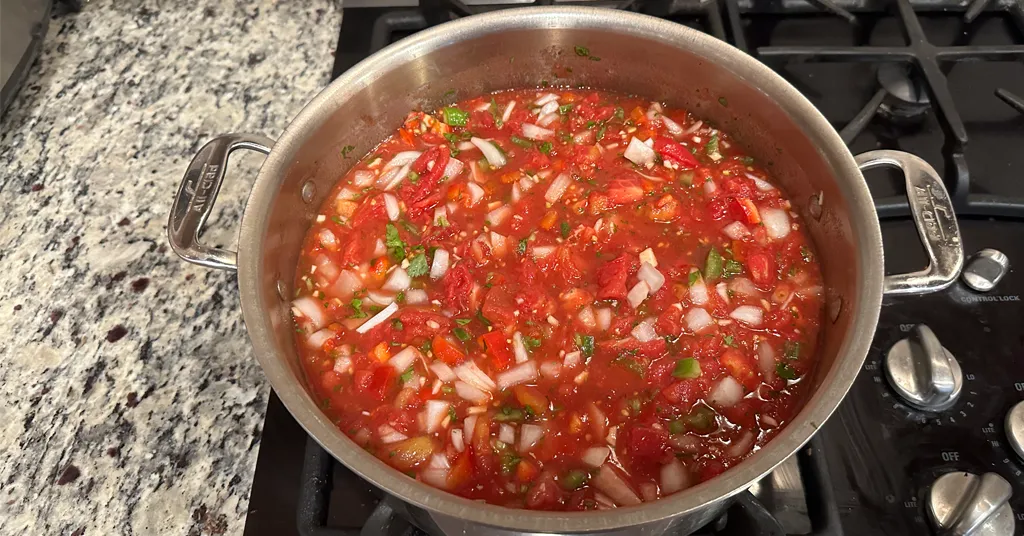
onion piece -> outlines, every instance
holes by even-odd
[[[453,428],[450,433],[451,441],[453,447],[459,452],[463,452],[465,449],[463,434],[463,430],[458,428]]]
[[[715,324],[714,320],[708,312],[702,308],[696,307],[689,310],[685,315],[684,319],[689,330],[695,333],[700,333]]]
[[[736,277],[729,281],[728,288],[734,293],[750,297],[760,297],[761,293],[750,279],[741,277]]]
[[[527,361],[511,368],[497,375],[496,379],[499,390],[504,390],[517,385],[535,380],[538,376],[538,371],[535,363],[531,361]]]
[[[380,289],[395,292],[400,292],[409,289],[412,281],[411,278],[405,270],[399,266],[395,268]]]
[[[638,255],[638,257],[641,263],[647,263],[656,268],[658,266],[658,262],[654,252],[651,248],[647,248]]]
[[[327,329],[321,329],[309,335],[306,340],[307,346],[317,350],[321,349],[326,341],[333,338],[336,334],[334,331]]]
[[[627,294],[627,300],[632,308],[636,309],[649,295],[650,288],[646,282],[641,280],[635,285],[632,288]]]
[[[696,282],[689,286],[689,293],[690,301],[693,305],[702,306],[707,304],[709,300],[708,290],[702,276],[698,276]]]
[[[573,351],[565,354],[563,361],[563,365],[568,368],[574,367],[582,362],[581,358],[582,354],[578,351]]]
[[[648,285],[650,294],[652,294],[656,292],[665,284],[665,276],[651,264],[647,262],[642,262],[641,266],[637,274],[637,277]]]
[[[550,102],[558,100],[558,95],[551,93],[547,93],[538,98],[534,103],[534,105],[538,106],[543,106]]]
[[[474,404],[481,404],[489,401],[490,395],[486,392],[463,381],[456,381],[454,385],[457,395],[462,398]]]
[[[477,148],[471,141],[465,140],[467,141],[462,141],[457,144],[456,147],[459,151],[468,151],[477,150]]]
[[[320,301],[310,296],[303,296],[292,301],[293,313],[297,311],[301,317],[308,319],[311,324],[314,331],[319,329],[327,324],[327,315],[325,310]]]
[[[571,178],[567,173],[562,173],[554,179],[545,193],[544,197],[547,202],[552,204],[556,202],[565,194],[572,182]]]
[[[703,184],[703,189],[706,195],[711,196],[716,193],[718,188],[715,182],[709,177]]]
[[[386,171],[393,168],[405,166],[413,163],[422,153],[418,151],[404,151],[398,153],[384,166],[383,171]]]
[[[623,155],[627,159],[637,165],[644,166],[654,162],[656,155],[655,151],[635,137],[632,137]]]
[[[359,276],[348,270],[343,270],[339,275],[337,279],[330,289],[331,296],[347,300],[355,292],[363,288],[363,283]]]
[[[730,302],[730,297],[729,297],[727,284],[724,282],[720,282],[715,286],[716,292],[723,302],[727,304]]]
[[[766,231],[769,237],[773,239],[780,239],[785,237],[791,232],[791,227],[788,214],[784,210],[775,208],[762,208],[759,212]]]
[[[676,122],[665,115],[662,115],[660,118],[664,124],[670,135],[674,137],[678,137],[683,134],[684,130],[681,125]]]
[[[557,100],[550,100],[543,105],[536,111],[537,115],[542,116],[556,112],[560,106]]]
[[[574,135],[572,139],[574,144],[584,146],[589,145],[593,145],[595,140],[595,133],[591,130],[584,130]]]
[[[656,321],[656,317],[648,317],[637,324],[631,331],[632,336],[639,341],[645,343],[654,340],[658,337],[654,327]]]
[[[373,257],[378,257],[383,256],[386,252],[386,246],[384,241],[378,238],[375,243],[375,247],[373,253]]]
[[[411,168],[411,164],[407,164],[403,166],[388,169],[379,176],[375,184],[377,188],[387,191],[394,188],[406,178]]]
[[[352,173],[351,185],[359,188],[363,188],[372,184],[376,176],[374,172],[367,170],[358,170]]]
[[[581,461],[590,466],[596,468],[601,467],[607,459],[610,453],[610,448],[603,446],[596,446],[588,448],[584,451],[581,457]]]
[[[521,124],[523,136],[532,140],[543,140],[554,136],[555,132],[552,130],[528,123]]]
[[[502,423],[499,428],[499,433],[498,440],[509,445],[513,445],[515,442],[515,429],[510,425],[506,423]]]
[[[444,169],[443,174],[444,177],[448,177],[449,180],[457,178],[465,168],[465,164],[461,161],[455,158],[450,158]]]
[[[511,191],[511,195],[510,199],[513,204],[517,203],[521,200],[522,196],[522,192],[520,187],[518,183],[513,183]]]
[[[476,137],[472,137],[470,140],[482,153],[492,167],[499,168],[506,165],[507,161],[503,153],[493,142]]]
[[[443,277],[448,271],[450,264],[450,256],[447,250],[443,249],[437,249],[434,253],[434,255],[429,275],[431,279],[437,280]]]
[[[400,207],[397,198],[392,194],[386,192],[383,196],[386,210],[388,216],[391,221],[396,221],[400,216]]]
[[[591,480],[591,484],[596,488],[608,496],[619,506],[634,506],[643,503],[637,494],[617,472],[610,465],[606,464],[601,466]]]
[[[618,425],[609,427],[606,439],[607,444],[614,448],[616,446],[617,438],[617,431]]]
[[[757,176],[747,172],[745,172],[744,175],[753,181],[758,190],[763,191],[771,191],[776,189],[772,184],[765,180]]]
[[[609,330],[611,323],[613,314],[611,308],[601,308],[596,310],[595,314],[598,328],[604,331]]]
[[[544,430],[541,426],[533,424],[524,424],[520,429],[520,438],[518,448],[519,453],[525,453],[532,449],[540,440],[544,434]]]
[[[589,329],[593,329],[597,326],[597,322],[593,308],[588,305],[582,308],[578,314],[577,317],[584,326]]]
[[[506,124],[509,120],[516,104],[516,100],[511,100],[506,106],[502,115],[502,122]]]
[[[540,115],[537,119],[537,124],[541,127],[546,127],[558,120],[559,116],[556,112],[552,112],[546,114]]]
[[[447,364],[442,361],[438,360],[430,364],[429,369],[442,381],[448,383],[456,380],[457,376]]]
[[[450,472],[450,468],[444,468],[428,467],[419,472],[419,478],[424,482],[436,488],[443,489],[448,489],[448,480]]]
[[[736,221],[723,227],[722,232],[728,237],[733,240],[741,240],[750,235],[750,232],[743,223]]]
[[[660,475],[660,483],[661,491],[667,495],[687,488],[692,485],[692,480],[687,470],[678,459],[672,457],[670,461],[661,468]]]
[[[393,443],[406,440],[408,437],[387,424],[381,426],[378,430],[381,442],[385,444]]]
[[[492,226],[499,226],[511,215],[512,211],[511,207],[505,206],[501,206],[487,213],[486,219],[490,224]]]
[[[560,376],[562,364],[556,361],[545,361],[540,366],[540,372],[542,376],[547,378],[556,379]]]
[[[776,369],[776,353],[767,340],[762,340],[758,342],[757,351],[757,357],[760,372],[765,382],[770,382],[774,380]]]
[[[485,191],[479,185],[474,182],[468,182],[467,185],[467,189],[469,192],[471,205],[475,205],[485,196]]]
[[[641,496],[645,502],[649,502],[657,500],[659,497],[659,489],[658,485],[652,482],[644,482],[639,485]]]
[[[523,341],[522,334],[518,331],[513,334],[513,346],[515,357],[517,363],[523,363],[529,360],[529,354]]]
[[[508,251],[508,240],[506,236],[492,231],[490,234],[490,245],[492,253],[497,257],[500,258],[504,257]]]
[[[390,365],[400,373],[406,371],[421,355],[418,349],[411,346],[407,346],[393,356],[388,360],[388,364]]]
[[[411,305],[423,304],[428,302],[429,298],[427,292],[422,289],[408,289],[405,293],[405,303]]]
[[[356,329],[357,333],[364,334],[373,328],[382,323],[392,316],[398,309],[397,303],[392,303],[365,322]]]
[[[708,397],[708,401],[717,406],[722,407],[731,407],[740,401],[744,395],[744,391],[742,385],[731,376],[725,376],[713,386]]]
[[[423,421],[425,432],[428,434],[432,434],[438,430],[441,426],[442,422],[448,415],[450,404],[449,402],[438,400],[428,400],[425,404],[424,416]]]
[[[754,434],[748,430],[744,432],[741,436],[735,439],[724,451],[727,456],[735,458],[749,453],[754,443]]]
[[[493,391],[497,386],[493,380],[483,371],[479,367],[473,360],[467,360],[453,369],[453,372],[464,382],[484,391]]]
[[[763,309],[757,306],[749,305],[741,305],[732,311],[729,315],[732,318],[736,320],[752,327],[757,327],[761,325],[763,321]]]
[[[395,298],[395,294],[377,290],[367,292],[367,297],[376,304],[383,306],[387,306],[394,302]]]
[[[531,249],[531,254],[537,259],[541,259],[545,258],[554,252],[556,248],[553,246],[536,246]]]
[[[463,438],[465,440],[471,440],[476,423],[478,416],[474,414],[472,414],[465,417],[463,431],[464,431]]]
[[[318,239],[321,245],[328,250],[335,251],[338,249],[338,239],[330,229],[324,228],[318,232]]]

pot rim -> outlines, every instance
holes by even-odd
[[[407,502],[433,512],[476,523],[520,531],[543,532],[584,532],[625,528],[683,515],[741,492],[785,461],[804,445],[838,406],[854,381],[870,346],[871,338],[855,335],[875,332],[882,300],[883,263],[881,230],[868,187],[850,151],[821,113],[795,88],[763,64],[726,43],[687,27],[645,15],[592,7],[518,7],[513,18],[499,11],[455,20],[415,34],[385,48],[360,62],[323,89],[290,123],[259,172],[243,215],[239,240],[238,275],[243,315],[258,361],[275,391],[302,428],[335,458],[368,481]],[[858,304],[848,332],[831,369],[792,422],[762,448],[721,475],[679,493],[639,506],[604,511],[564,512],[526,511],[469,500],[411,479],[360,448],[327,419],[282,360],[275,356],[272,316],[260,305],[262,254],[267,227],[264,215],[270,212],[282,180],[296,153],[338,105],[375,82],[381,64],[403,63],[448,44],[506,30],[535,28],[597,28],[669,43],[699,54],[754,84],[778,103],[806,132],[815,132],[820,139],[819,149],[833,167],[838,178],[848,181],[850,223],[860,252],[856,296],[846,297],[846,303]]]

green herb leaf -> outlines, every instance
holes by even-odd
[[[715,155],[719,154],[719,135],[715,132],[705,146],[705,154],[709,156]]]
[[[569,103],[570,104],[565,104],[558,107],[558,113],[561,115],[565,115],[569,113],[573,107],[573,104]]]
[[[614,364],[622,367],[640,376],[641,378],[645,376],[646,371],[644,366],[641,362],[634,358],[623,355],[618,356],[611,362]]]
[[[739,262],[732,259],[727,259],[729,260],[725,260],[722,272],[722,277],[725,278],[731,277],[735,275],[741,274],[743,271],[743,265]]]
[[[601,141],[604,137],[606,132],[607,126],[608,125],[602,125],[598,130],[596,134],[596,140]]]
[[[386,247],[387,245],[389,255],[397,261],[405,258],[405,243],[401,238],[396,227],[389,222],[386,226]]]
[[[406,272],[411,277],[419,277],[428,273],[429,269],[425,254],[420,253],[411,260]]]
[[[809,249],[805,246],[801,246],[800,251],[801,256],[804,261],[808,263],[812,262],[813,256]]]
[[[519,240],[517,247],[517,251],[519,255],[525,255],[527,250],[528,242],[528,238],[524,238]]]
[[[468,324],[473,320],[470,319],[456,319],[456,323],[460,326],[464,326]]]
[[[405,291],[401,291],[396,295],[395,300],[398,303],[403,303],[405,300]]]
[[[354,311],[353,315],[349,316],[352,318],[364,318],[368,316],[368,313],[364,312],[362,308],[363,303],[361,299],[357,298],[353,298],[350,302],[350,306]]]
[[[595,340],[594,336],[577,333],[574,336],[574,342],[578,348],[585,357],[590,357],[594,355]]]
[[[463,127],[466,126],[469,117],[469,113],[456,107],[446,107],[442,109],[444,121],[447,125]]]
[[[397,331],[400,331],[404,330],[404,325],[401,320],[397,319],[393,319],[395,320],[392,320],[392,325],[393,329]]]
[[[734,337],[731,335],[727,335],[723,337],[723,344],[730,347],[737,347],[737,345],[734,340]]]
[[[541,346],[542,340],[538,338],[524,336],[522,337],[524,345],[529,349],[533,350]]]
[[[568,222],[562,221],[560,227],[560,233],[563,238],[568,238],[569,234],[570,234],[571,228]]]
[[[521,422],[525,420],[526,416],[525,412],[518,408],[513,408],[508,406],[504,406],[500,408],[499,412],[494,415],[494,420],[500,422]]]
[[[521,138],[513,134],[510,139],[514,144],[525,148],[529,148],[533,146],[533,142],[527,139]]]
[[[411,366],[399,376],[399,383],[403,384],[407,382],[412,378],[415,373],[415,368]]]
[[[470,340],[471,336],[467,330],[461,327],[457,327],[453,329],[453,333],[460,341],[466,342]]]
[[[352,145],[346,145],[346,146],[342,148],[341,153],[343,157],[344,158],[348,159],[350,157],[350,153],[356,148]]]
[[[421,352],[425,354],[426,353],[431,351],[432,349],[432,343],[429,339],[423,343],[420,348]]]
[[[586,122],[585,127],[586,129],[590,129],[596,126],[596,122],[592,120]]]
[[[625,116],[624,108],[620,107],[616,107],[615,111],[613,115],[614,118],[620,121],[624,120]]]
[[[726,107],[728,106],[728,102],[726,98],[724,97],[720,97],[718,100],[721,105]]]
[[[545,141],[538,146],[539,151],[546,155],[550,154],[553,148],[553,143]]]
[[[476,315],[478,320],[485,326],[491,326],[492,322],[487,319],[487,318],[483,316],[482,311],[477,310],[477,315]]]
[[[699,362],[694,358],[684,358],[677,361],[674,369],[672,373],[673,376],[680,379],[691,379],[699,377],[702,371]]]
[[[790,367],[787,363],[781,362],[776,364],[776,372],[778,376],[784,379],[789,380],[795,379],[797,375],[796,371]]]
[[[576,54],[581,57],[586,57],[590,55],[590,52],[588,48],[581,46],[575,46],[574,49]]]
[[[585,485],[589,478],[589,475],[585,471],[578,469],[569,470],[569,471],[559,479],[559,483],[562,488],[567,491],[574,491]]]
[[[712,247],[707,256],[705,265],[704,276],[709,280],[718,278],[722,275],[724,259],[718,252],[716,248]]]

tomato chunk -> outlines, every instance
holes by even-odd
[[[480,343],[485,347],[490,359],[491,364],[495,369],[500,371],[509,368],[514,361],[514,355],[509,347],[505,334],[500,331],[492,331],[480,337]]]
[[[654,147],[655,151],[661,154],[662,158],[675,164],[681,169],[691,169],[697,167],[699,163],[690,151],[680,144],[666,137],[660,136],[655,138]]]
[[[460,345],[449,337],[440,335],[436,335],[432,342],[431,349],[434,355],[450,366],[454,366],[464,361],[466,356]]]

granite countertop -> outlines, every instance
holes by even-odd
[[[89,2],[81,13],[53,16],[40,60],[0,124],[0,433],[0,534],[146,535],[238,534],[242,532],[269,388],[253,358],[242,321],[234,274],[200,268],[179,260],[166,245],[165,228],[170,202],[187,164],[198,148],[216,134],[237,131],[277,136],[301,107],[328,82],[341,14],[339,4],[306,0],[151,2],[106,0]],[[205,240],[211,244],[233,247],[247,191],[262,158],[245,154],[232,165]]]

